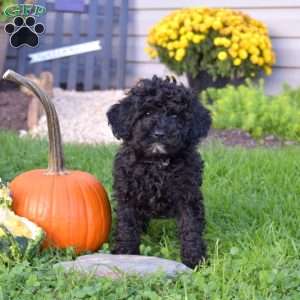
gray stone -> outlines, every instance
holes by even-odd
[[[55,267],[62,267],[67,271],[72,270],[81,272],[92,273],[98,276],[103,277],[118,278],[124,275],[138,275],[142,276],[151,274],[160,271],[164,273],[168,276],[174,276],[178,273],[189,272],[192,270],[183,264],[175,261],[150,256],[128,255],[117,255],[98,253],[96,254],[80,256],[74,261],[61,262],[55,265]]]
[[[283,143],[286,145],[295,145],[298,143],[296,141],[292,141],[288,140]]]

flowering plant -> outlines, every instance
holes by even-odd
[[[272,49],[272,45],[266,26],[261,22],[256,20],[241,12],[227,9],[201,8],[188,8],[175,11],[165,17],[150,30],[147,40],[149,47],[146,49],[151,58],[157,57],[172,70],[178,74],[189,73],[195,78],[199,71],[206,71],[215,79],[219,77],[237,78],[254,77],[262,70],[269,76],[272,72],[272,66],[275,62],[275,55]]]
[[[10,195],[10,191],[7,185],[5,185],[2,181],[0,177],[0,207],[11,207],[12,203],[12,199]]]

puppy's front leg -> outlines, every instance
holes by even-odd
[[[206,247],[205,243],[202,238],[202,233],[204,229],[205,222],[204,217],[204,208],[201,201],[201,195],[197,195],[199,196],[194,196],[194,200],[187,204],[182,203],[179,208],[180,212],[177,216],[177,223],[179,231],[181,244],[181,254],[182,262],[186,265],[192,268],[196,266],[204,260],[206,256]]]
[[[134,208],[124,204],[119,203],[117,209],[117,227],[115,240],[115,244],[112,253],[117,254],[139,254],[140,232]]]

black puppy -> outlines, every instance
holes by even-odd
[[[175,217],[179,228],[182,260],[188,267],[194,267],[205,258],[206,250],[202,235],[205,224],[204,210],[201,193],[199,187],[202,181],[203,164],[196,147],[202,137],[206,136],[212,120],[207,110],[201,105],[192,91],[182,85],[177,85],[175,81],[168,78],[164,80],[154,76],[152,80],[144,79],[138,82],[119,103],[112,106],[107,114],[108,120],[114,134],[118,139],[122,139],[123,143],[116,157],[114,165],[114,196],[117,201],[117,229],[113,253],[124,254],[139,254],[140,235],[146,228],[150,218],[167,217]]]

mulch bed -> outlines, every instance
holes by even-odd
[[[23,130],[27,130],[27,113],[29,102],[29,97],[20,92],[19,88],[13,83],[2,80],[0,80],[0,129],[6,129],[16,131]]]
[[[257,140],[253,138],[250,134],[242,130],[237,129],[227,130],[221,130],[211,129],[207,138],[205,142],[208,142],[214,140],[220,140],[224,145],[231,146],[241,146],[247,148],[253,148],[258,146],[269,147],[278,147],[286,145],[294,145],[298,143],[294,141],[284,141],[280,139],[273,135],[268,135],[261,139]]]

